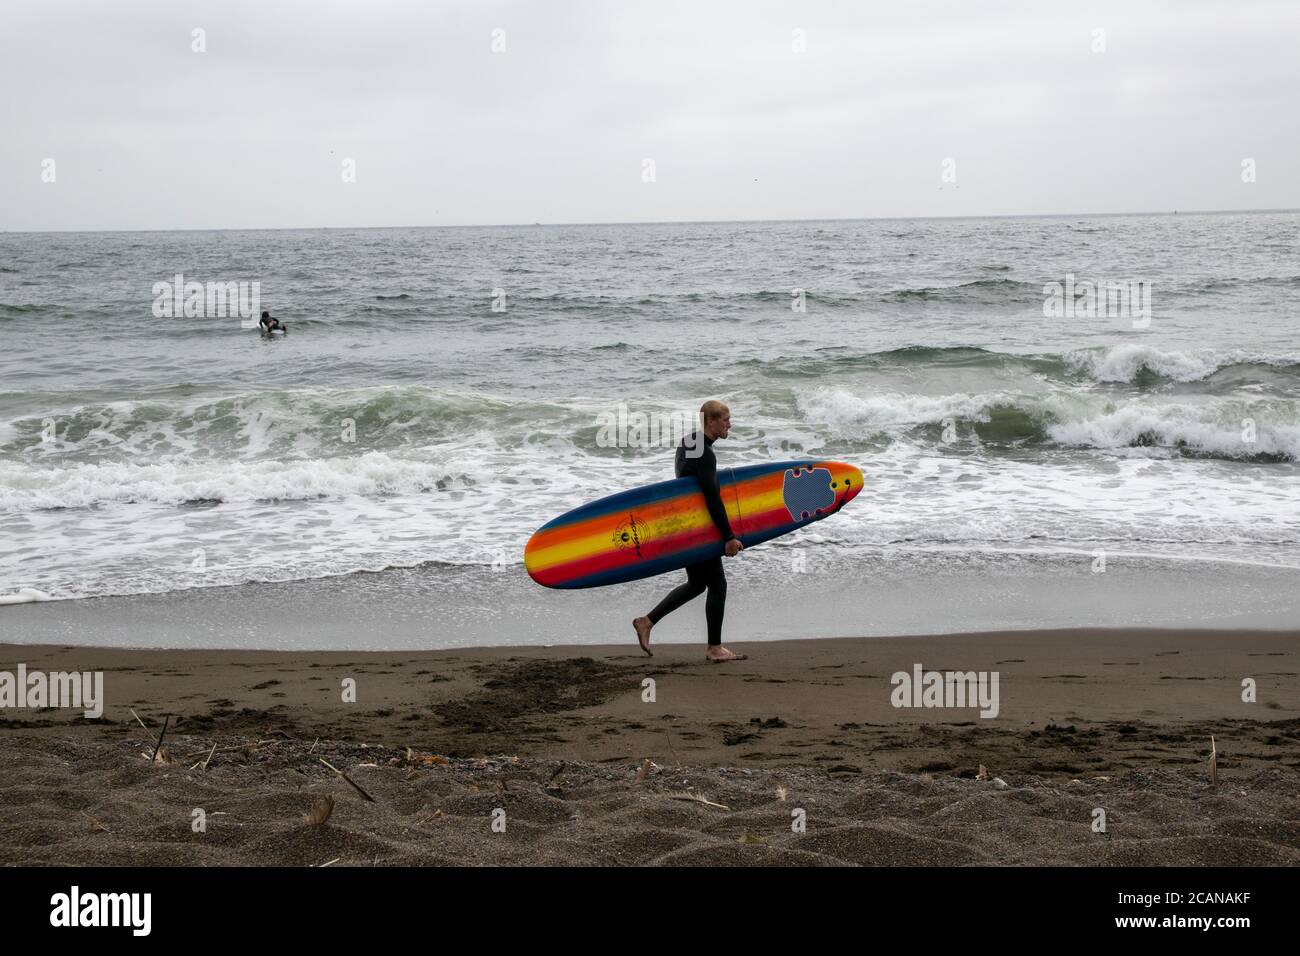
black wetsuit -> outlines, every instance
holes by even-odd
[[[709,646],[720,646],[727,588],[722,557],[718,556],[686,567],[688,581],[671,591],[648,615],[652,624],[707,590],[706,615]],[[695,476],[700,485],[711,517],[726,543],[734,537],[721,497],[716,472],[716,458],[712,450],[713,441],[699,432],[682,441],[676,450],[675,469],[677,477]],[[688,443],[699,454],[694,457],[688,453]]]

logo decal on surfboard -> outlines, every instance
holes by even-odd
[[[783,502],[793,521],[810,519],[828,510],[835,501],[835,494],[831,487],[832,475],[829,469],[818,467],[788,469],[784,472],[782,491]]]
[[[629,513],[627,520],[619,523],[614,532],[612,538],[614,546],[621,551],[634,548],[637,557],[642,557],[641,548],[641,532],[634,514]]]

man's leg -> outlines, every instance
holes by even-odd
[[[633,623],[642,650],[649,656],[653,656],[649,646],[650,631],[654,624],[673,611],[701,594],[708,588],[711,577],[709,566],[710,562],[687,566],[687,582],[674,589],[646,616],[635,619]],[[717,560],[720,568],[721,559]]]
[[[709,648],[720,647],[721,637],[727,590],[727,584],[721,557],[715,559],[709,569],[706,584],[708,594],[706,600],[706,618]]]
[[[733,652],[721,645],[721,637],[727,590],[727,585],[722,558],[717,558],[709,568],[707,583],[708,595],[706,599],[706,618],[708,629],[708,643],[707,660],[717,663],[747,659],[745,655]]]

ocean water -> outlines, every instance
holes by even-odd
[[[733,573],[788,579],[800,554],[819,576],[851,588],[884,567],[915,580],[1012,561],[1027,574],[1095,567],[1098,551],[1140,574],[1141,563],[1271,572],[1300,570],[1300,213],[1270,214],[220,232],[0,234],[0,596],[33,587],[59,600],[166,592],[406,569],[433,591],[443,579],[487,603],[505,580],[522,604],[558,600],[526,581],[521,549],[535,527],[584,501],[672,475],[673,430],[710,396],[730,403],[735,430],[718,448],[721,466],[815,455],[855,462],[867,478],[864,493],[838,516],[746,555]],[[202,282],[259,281],[261,305],[289,323],[289,335],[269,340],[230,317],[154,317],[155,285],[178,274]],[[1147,314],[1044,316],[1045,285],[1073,281],[1145,283]],[[622,417],[666,426],[611,447],[609,423]]]

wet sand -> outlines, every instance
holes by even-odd
[[[1300,632],[1070,630],[767,642],[733,646],[752,655],[745,663],[712,666],[697,645],[666,644],[649,660],[629,645],[382,653],[136,650],[0,645],[0,670],[104,671],[104,718],[88,721],[78,710],[0,710],[0,863],[310,864],[533,863],[1189,864],[1271,865],[1300,863]],[[927,670],[997,671],[999,715],[986,720],[974,709],[892,707],[890,675],[919,663]],[[306,824],[302,817],[326,793],[336,801],[326,824]],[[320,762],[322,755],[375,798],[372,803]],[[164,718],[169,726],[158,763],[149,759]],[[1243,678],[1257,682],[1257,702],[1242,702]],[[206,833],[191,829],[194,808],[208,813]],[[1210,781],[1210,735],[1217,748],[1217,784]],[[805,813],[806,832],[791,832],[792,810]],[[1107,833],[1092,830],[1098,808],[1106,812]],[[347,680],[355,681],[356,702],[343,700]]]

